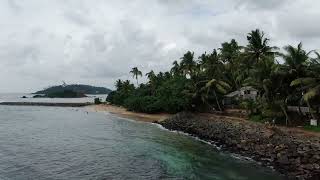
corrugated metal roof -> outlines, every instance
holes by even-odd
[[[230,93],[224,96],[228,97],[232,97],[236,96],[240,94],[240,91],[235,91]]]
[[[246,90],[259,91],[251,86],[246,86],[239,89],[242,90]]]
[[[250,86],[246,86],[241,88],[239,88],[241,89],[230,93],[224,96],[227,97],[234,97],[241,94],[239,93],[242,91],[248,90],[253,91],[258,91],[258,90]]]

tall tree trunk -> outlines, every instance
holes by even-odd
[[[308,106],[310,114],[311,114],[312,118],[312,119],[317,120],[315,116],[312,111],[313,111],[311,106],[308,100],[306,102]]]
[[[288,116],[285,106],[287,105],[281,104],[280,106],[282,110],[285,115],[286,119],[286,126],[288,126],[289,118],[289,116]]]
[[[215,97],[216,102],[220,112],[221,111],[222,111],[220,104],[218,100],[217,95],[215,90],[213,90]]]

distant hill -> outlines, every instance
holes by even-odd
[[[58,92],[62,92],[68,90],[73,91],[78,93],[89,94],[108,94],[113,90],[107,89],[109,88],[91,86],[89,85],[74,84],[72,85],[65,85],[53,86],[40,91],[35,92],[34,94],[50,94]]]
[[[83,93],[81,93],[70,90],[66,90],[62,91],[50,93],[43,95],[36,95],[32,97],[34,98],[77,98],[88,97]]]

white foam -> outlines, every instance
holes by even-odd
[[[157,126],[159,128],[163,130],[164,130],[174,133],[184,135],[192,138],[203,143],[213,146],[215,148],[220,151],[221,150],[221,146],[215,145],[217,144],[213,141],[208,141],[201,139],[198,137],[191,134],[180,131],[174,130],[170,130],[166,128],[160,124],[156,123],[151,123]]]

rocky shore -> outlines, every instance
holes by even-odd
[[[198,137],[204,140],[211,141],[222,147],[222,149],[252,158],[266,166],[272,166],[276,170],[282,174],[288,179],[307,179],[316,180],[320,179],[320,137],[312,134],[302,134],[297,131],[292,131],[263,124],[229,118],[217,117],[212,117],[199,114],[195,114],[183,112],[171,117],[166,120],[158,123],[167,129],[181,131]]]

